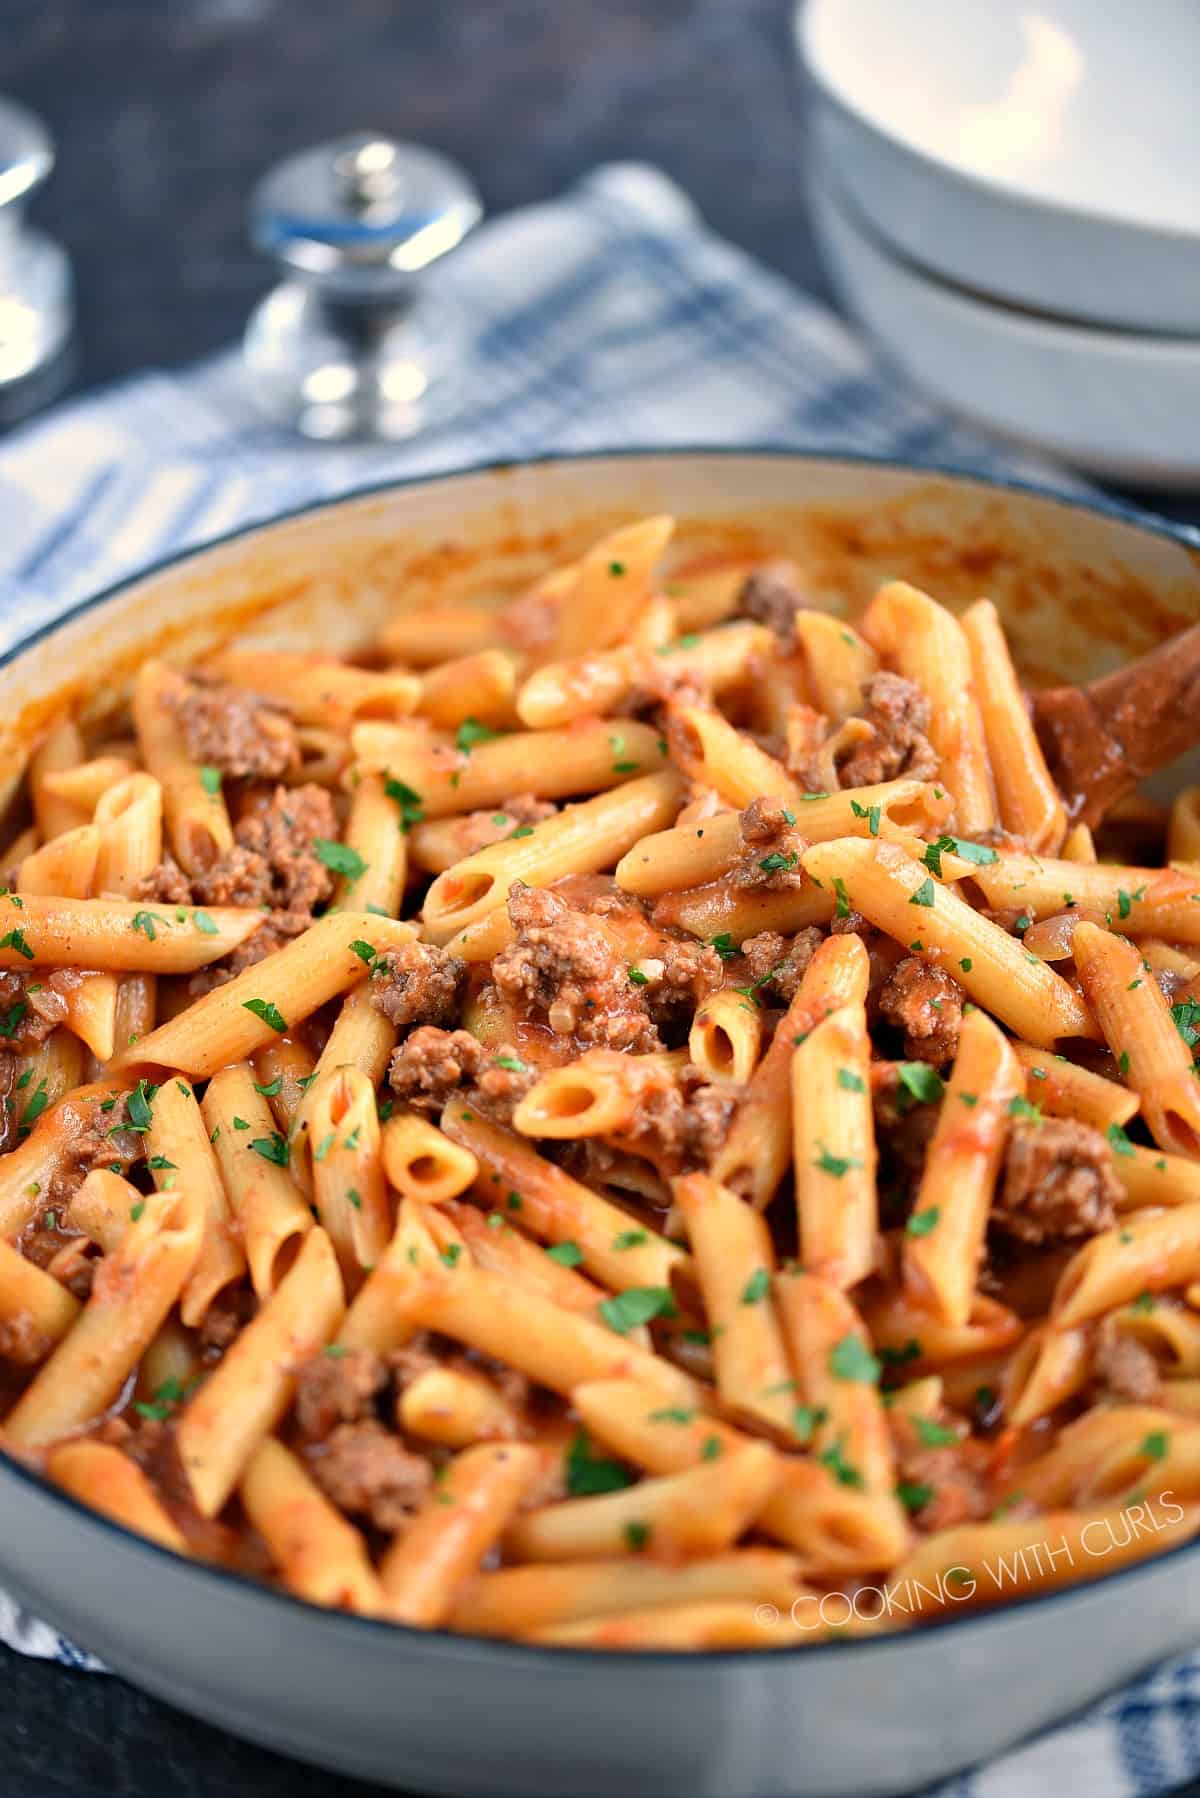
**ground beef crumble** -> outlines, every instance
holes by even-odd
[[[774,994],[785,1004],[791,1003],[824,933],[817,926],[808,926],[789,939],[776,931],[763,931],[745,940],[741,948],[748,980],[742,984],[752,984],[759,992]]]
[[[506,799],[499,807],[471,812],[458,821],[455,841],[459,853],[464,857],[492,844],[509,838],[515,829],[527,825],[535,825],[556,814],[557,808],[553,803],[539,799],[527,792]]]
[[[218,1360],[233,1343],[245,1325],[251,1321],[257,1311],[257,1298],[248,1288],[237,1288],[221,1292],[209,1307],[199,1327],[199,1345],[202,1359],[207,1363]]]
[[[491,974],[501,996],[527,1013],[539,1010],[558,1034],[571,1034],[584,1044],[647,1052],[659,1046],[658,1034],[642,994],[647,990],[632,982],[598,922],[550,891],[514,885],[508,895],[508,910],[516,939],[493,959]]]
[[[837,769],[842,789],[882,783],[902,776],[931,781],[938,772],[939,760],[926,735],[932,713],[928,699],[915,684],[894,673],[879,672],[864,682],[862,719],[871,729],[856,745]]]
[[[59,1209],[66,1205],[88,1174],[96,1169],[105,1168],[125,1175],[133,1163],[141,1159],[145,1153],[142,1135],[129,1124],[128,1094],[119,1095],[108,1111],[101,1109],[106,1100],[92,1099],[83,1103],[80,1128],[67,1138],[62,1161],[51,1180],[48,1200],[53,1208]]]
[[[39,971],[27,976],[14,970],[0,970],[0,1025],[5,1033],[0,1041],[0,1049],[23,1053],[40,1046],[65,1019],[68,1007],[67,996],[80,982],[83,974],[78,969],[65,968]]]
[[[432,1488],[434,1472],[426,1458],[407,1449],[399,1437],[375,1419],[337,1425],[325,1439],[308,1445],[302,1452],[309,1471],[331,1502],[341,1510],[366,1520],[379,1531],[391,1534],[405,1528]]]
[[[900,1413],[893,1418],[893,1433],[896,1440],[899,1483],[909,1497],[918,1529],[933,1532],[989,1517],[993,1504],[983,1463],[986,1446],[971,1442],[930,1446],[922,1442],[916,1422]]]
[[[871,1069],[871,1087],[876,1138],[879,1154],[879,1189],[886,1213],[890,1198],[900,1210],[905,1209],[915,1195],[923,1173],[927,1150],[936,1128],[940,1110],[939,1103],[919,1100],[900,1079],[900,1062],[875,1061]],[[883,1220],[888,1224],[901,1221],[888,1213]]]
[[[448,1031],[435,1026],[420,1026],[394,1051],[389,1068],[389,1083],[396,1094],[415,1110],[438,1112],[450,1096],[466,1082],[474,1079],[483,1071],[487,1053],[477,1039],[464,1030]]]
[[[1097,1332],[1092,1370],[1094,1378],[1115,1397],[1135,1403],[1153,1403],[1160,1397],[1161,1375],[1158,1362],[1152,1352],[1141,1342],[1121,1329],[1116,1318],[1111,1316],[1102,1321]]]
[[[298,1369],[294,1410],[297,1427],[307,1441],[318,1442],[327,1438],[338,1425],[357,1422],[374,1416],[374,1401],[386,1383],[386,1368],[381,1358],[370,1349],[359,1349],[335,1356],[322,1351],[309,1359]]]
[[[312,782],[293,788],[276,787],[273,794],[256,795],[238,822],[234,832],[239,847],[262,858],[268,870],[269,888],[266,901],[279,909],[312,911],[333,896],[334,876],[315,853],[314,840],[336,838],[339,833],[332,797],[325,788]]]
[[[911,955],[900,961],[885,981],[879,997],[880,1013],[885,1020],[904,1032],[904,1052],[911,1059],[920,1059],[939,1066],[951,1061],[957,1049],[965,994],[957,982],[943,970]]]
[[[538,1071],[523,1062],[516,1047],[502,1042],[491,1053],[491,1057],[478,1076],[475,1091],[475,1102],[481,1111],[497,1122],[508,1125],[517,1106],[538,1079]]]
[[[991,1225],[1029,1245],[1078,1239],[1111,1228],[1123,1190],[1112,1166],[1111,1150],[1099,1130],[1073,1119],[1045,1118],[1041,1120],[1015,1120],[1010,1133],[1002,1186],[991,1215]]]
[[[741,588],[735,609],[738,614],[766,624],[779,639],[782,646],[789,650],[794,647],[795,637],[794,625],[796,613],[808,604],[800,585],[796,566],[787,560],[767,563],[752,571]]]
[[[371,1350],[359,1350],[335,1356],[321,1351],[299,1367],[294,1414],[305,1461],[315,1481],[338,1508],[361,1518],[383,1532],[393,1533],[406,1526],[432,1487],[433,1469],[424,1457],[410,1451],[398,1435],[379,1420],[374,1406],[388,1383],[386,1363]]]
[[[251,691],[222,683],[203,685],[188,683],[172,702],[190,758],[200,764],[215,767],[228,776],[277,779],[299,766],[300,754],[295,727],[287,715],[274,707],[271,701]]]
[[[466,984],[467,964],[444,949],[413,940],[388,953],[377,962],[371,983],[371,1003],[400,1029],[415,1023],[443,1028],[457,1016]]]
[[[291,788],[280,787],[254,795],[235,828],[235,846],[209,869],[189,878],[169,854],[139,885],[135,896],[153,903],[262,909],[266,914],[263,923],[223,961],[193,975],[188,989],[196,995],[213,989],[283,946],[312,925],[314,909],[332,897],[335,878],[316,853],[315,838],[337,839],[338,825],[331,795],[314,782]]]
[[[758,797],[740,813],[739,822],[744,851],[732,867],[732,881],[735,886],[779,890],[798,888],[805,879],[799,858],[809,842],[795,828],[796,818],[779,800],[769,797]]]

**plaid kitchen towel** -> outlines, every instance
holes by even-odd
[[[686,198],[656,170],[616,164],[597,171],[561,200],[520,210],[488,224],[430,277],[448,339],[462,344],[459,409],[437,427],[401,446],[309,446],[262,423],[249,405],[237,355],[231,352],[178,374],[147,373],[53,413],[0,444],[0,651],[85,596],[170,552],[298,505],[387,479],[557,451],[737,444],[874,453],[1085,490],[1074,478],[959,427],[895,381],[836,317],[707,231]],[[1200,1661],[1200,1655],[1165,1666],[1051,1733],[940,1789],[939,1798],[1029,1798],[1078,1791],[1101,1798],[1159,1793],[1200,1773]],[[99,1670],[99,1664],[0,1594],[0,1640],[22,1652]]]

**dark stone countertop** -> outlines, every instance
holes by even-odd
[[[79,289],[81,357],[76,392],[147,366],[184,363],[234,339],[270,274],[245,243],[245,203],[256,175],[283,153],[365,125],[428,142],[461,160],[475,174],[491,212],[554,194],[602,159],[645,158],[685,186],[715,227],[803,286],[829,296],[802,209],[803,107],[791,53],[789,0],[300,0],[0,0],[0,85],[46,118],[58,143],[59,167],[35,214],[72,252]],[[73,1673],[0,1651],[6,1733],[0,1791],[13,1798],[369,1798],[376,1788],[307,1770],[184,1717],[111,1678]]]

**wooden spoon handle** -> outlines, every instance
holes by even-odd
[[[1032,695],[1034,722],[1051,770],[1071,819],[1095,826],[1117,799],[1200,740],[1200,624],[1172,638],[1142,658],[1086,686],[1049,689]]]

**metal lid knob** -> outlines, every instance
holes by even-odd
[[[25,223],[24,204],[48,177],[55,159],[49,134],[33,113],[12,102],[0,99],[0,422],[8,423],[52,397],[70,375],[70,358],[65,354],[74,321],[69,261],[61,248]]]
[[[359,133],[297,154],[270,171],[255,188],[251,208],[252,239],[282,268],[286,280],[255,310],[246,333],[245,354],[255,393],[268,412],[307,435],[321,438],[409,436],[449,404],[447,334],[421,315],[421,272],[457,246],[482,218],[481,198],[463,170],[435,151],[373,133]]]

